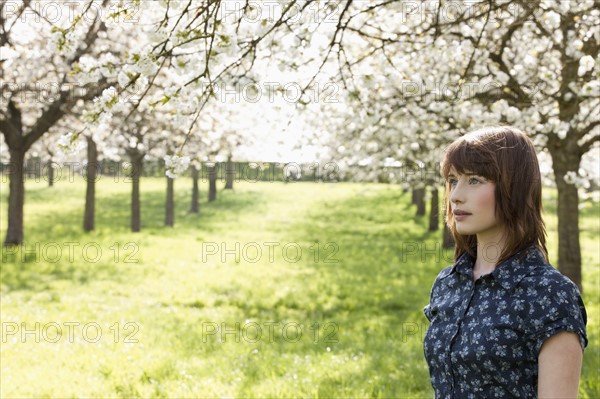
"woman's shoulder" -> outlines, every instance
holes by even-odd
[[[473,259],[468,253],[464,253],[452,264],[447,266],[440,271],[437,276],[435,282],[444,279],[452,274],[456,271],[463,274],[470,274],[473,266]]]
[[[574,295],[579,296],[579,289],[571,280],[550,264],[543,262],[531,268],[531,270],[520,282],[518,286],[522,289],[550,292],[565,292]]]
[[[439,272],[436,278],[436,281],[444,278],[451,274],[453,270],[454,266],[455,265],[450,265],[446,267]]]
[[[588,344],[585,329],[587,322],[587,312],[577,285],[546,261],[534,266],[528,274],[517,285],[515,294],[517,299],[526,303],[523,309],[526,313],[526,318],[536,333],[536,353],[538,353],[544,340],[559,331],[570,331],[578,333],[580,337],[582,349]]]
[[[433,297],[436,293],[440,293],[440,288],[443,292],[443,287],[447,286],[443,283],[448,276],[452,274],[453,270],[453,265],[450,265],[441,270],[436,277],[431,287],[431,294]]]

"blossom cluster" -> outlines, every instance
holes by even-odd
[[[61,136],[58,141],[57,146],[59,150],[59,157],[65,157],[74,155],[80,151],[83,147],[83,143],[79,138],[80,134],[71,131]]]
[[[173,155],[172,156],[166,155],[164,158],[166,170],[166,176],[173,179],[177,178],[179,174],[185,171],[189,166],[191,161],[189,156],[185,156]]]

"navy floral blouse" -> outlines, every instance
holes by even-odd
[[[424,339],[424,352],[436,398],[537,398],[538,357],[543,341],[561,331],[570,331],[578,334],[582,348],[587,347],[586,325],[588,317],[577,286],[547,263],[537,247],[531,246],[497,266],[493,272],[473,281],[472,272],[475,259],[466,253],[459,258],[454,265],[443,269],[438,275],[431,290],[430,303],[423,309],[430,323]]]

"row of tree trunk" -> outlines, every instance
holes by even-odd
[[[86,195],[83,225],[84,231],[91,231],[95,229],[95,185],[98,173],[97,146],[91,138],[87,138],[87,155],[88,163],[86,167]],[[141,232],[141,215],[140,182],[142,175],[144,153],[136,149],[132,149],[127,152],[132,165],[131,172],[132,187],[131,196],[131,232]],[[175,223],[174,179],[166,176],[167,184],[165,211],[165,226],[173,227]],[[191,204],[189,213],[199,213],[200,207],[199,170],[193,165],[191,169],[192,177],[192,187]],[[208,167],[208,202],[216,201],[217,196],[217,164]],[[233,178],[228,172],[225,189],[233,189]],[[230,158],[227,166],[230,171],[232,163]]]
[[[439,203],[439,191],[437,187],[431,185],[430,190],[430,211],[429,216],[428,231],[433,232],[439,230],[440,218],[441,215]],[[426,216],[426,202],[425,200],[426,188],[416,188],[412,190],[412,202],[416,207],[416,216]],[[450,248],[454,246],[454,241],[450,231],[443,217],[443,237],[442,244],[444,248]]]

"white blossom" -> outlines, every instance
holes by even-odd
[[[157,64],[149,57],[147,56],[142,58],[138,61],[136,65],[138,68],[140,73],[147,76],[151,76],[155,74],[158,69],[158,68]]]
[[[589,188],[590,185],[588,180],[579,175],[576,171],[570,171],[565,174],[564,179],[564,180],[567,184],[571,184],[578,188]]]
[[[547,23],[551,29],[555,29],[559,28],[560,24],[560,15],[557,13],[553,11],[548,11],[544,16],[544,18]]]
[[[83,148],[83,143],[78,139],[80,135],[73,132],[68,132],[60,137],[58,141],[57,146],[59,150],[59,158],[63,158],[68,156],[73,155],[79,151]]]
[[[557,3],[559,3],[559,11],[562,13],[560,14],[565,14],[569,13],[571,0],[561,0]]]
[[[508,104],[506,100],[502,99],[503,100],[496,101],[493,105],[492,103],[491,110],[496,114],[502,114],[508,108]]]
[[[102,95],[100,98],[100,105],[105,109],[111,109],[116,102],[118,102],[118,92],[115,87],[110,87],[104,90],[103,89]]]
[[[58,51],[59,54],[67,56],[71,56],[77,49],[77,39],[72,29],[67,31],[57,28],[55,28],[47,44],[47,48],[50,52],[54,52]]]
[[[100,113],[97,121],[97,125],[108,125],[112,119],[113,118],[113,114],[110,112],[103,112],[101,113]]]
[[[166,176],[167,176],[173,179],[177,178],[178,174],[184,172],[189,166],[191,160],[189,156],[183,156],[183,157],[176,155],[171,156],[167,155],[164,158],[166,170]]]
[[[128,75],[127,74],[124,70],[121,70],[118,74],[118,82],[119,86],[124,87],[126,87],[129,83],[130,80]]]
[[[588,82],[582,87],[581,92],[580,94],[583,96],[596,97],[600,96],[600,81],[597,79],[595,79]]]
[[[61,136],[58,141],[58,145],[61,147],[69,147],[71,144],[73,136],[74,135],[73,132],[68,132],[68,133]]]
[[[588,71],[592,70],[595,64],[595,61],[593,57],[589,55],[585,55],[580,59],[579,64],[578,72],[578,76],[582,76],[588,72]]]
[[[516,121],[519,117],[521,113],[518,108],[510,106],[506,110],[505,114],[507,118],[508,122],[512,123]]]
[[[126,72],[140,73],[146,76],[152,76],[156,73],[158,69],[158,65],[152,52],[152,49],[149,45],[144,47],[141,51],[134,53],[130,54],[128,61],[129,65],[124,66],[124,70],[127,66]]]
[[[566,138],[569,128],[569,123],[562,121],[561,121],[557,128],[556,133],[561,140],[565,138]]]
[[[529,68],[534,67],[537,65],[537,58],[531,55],[532,54],[527,54],[524,59],[523,62],[525,66]]]

